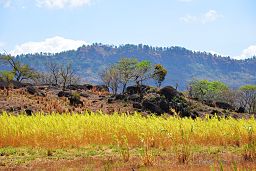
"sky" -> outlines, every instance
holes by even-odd
[[[162,46],[166,47],[175,46],[181,46],[194,51],[204,51],[232,57],[230,58],[241,59],[249,58],[256,55],[256,0],[145,0],[0,0],[0,53],[7,52],[15,55],[23,53],[48,52],[56,53],[65,50],[75,49],[84,44],[100,43],[112,45],[133,44],[145,44],[153,46]]]

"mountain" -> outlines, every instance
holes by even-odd
[[[224,82],[230,86],[236,88],[245,84],[256,84],[256,57],[244,60],[235,60],[228,57],[223,57],[205,52],[196,52],[180,47],[153,47],[146,45],[138,44],[140,45],[133,45],[129,44],[118,46],[112,46],[95,43],[95,44],[80,47],[76,50],[72,50],[54,54],[44,53],[30,54],[18,55],[17,59],[25,63],[38,70],[42,71],[46,70],[44,65],[47,61],[51,61],[59,63],[65,63],[72,62],[74,68],[77,74],[84,78],[87,82],[100,83],[99,74],[106,66],[118,61],[122,57],[135,57],[141,60],[150,60],[153,64],[160,63],[168,70],[168,74],[164,83],[164,85],[174,85],[178,84],[178,88],[182,90],[186,89],[187,83],[193,79],[199,79],[218,80]]]

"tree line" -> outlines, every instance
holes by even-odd
[[[218,101],[221,102],[225,102],[237,108],[244,108],[242,109],[246,111],[244,112],[252,113],[256,113],[256,85],[244,85],[237,89],[232,89],[222,82],[218,81],[198,80],[193,80],[189,83],[188,88],[188,95],[189,97],[203,102],[210,103]]]
[[[15,81],[20,83],[25,82],[32,82],[38,84],[43,84],[61,87],[64,91],[68,85],[76,85],[80,83],[81,79],[76,73],[71,63],[65,64],[50,62],[45,63],[46,71],[42,72],[37,71],[26,64],[21,63],[20,61],[10,55],[2,55],[0,58],[0,63],[10,66],[10,69],[0,71],[0,80],[6,83],[7,96],[14,80]],[[117,62],[107,67],[99,74],[102,81],[112,92],[115,96],[119,92],[124,94],[128,85],[136,85],[139,89],[149,80],[154,80],[157,87],[161,87],[162,83],[165,79],[167,72],[163,65],[159,64],[153,65],[149,60],[142,60],[140,61],[136,58],[127,58],[123,57]],[[256,85],[244,85],[237,89],[232,89],[222,82],[218,81],[198,80],[191,80],[187,87],[188,97],[202,101],[218,101],[225,102],[235,107],[242,107],[249,113],[256,113]]]

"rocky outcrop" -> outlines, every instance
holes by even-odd
[[[45,97],[46,97],[46,94],[42,91],[35,87],[31,86],[27,86],[26,89],[26,90],[29,94],[34,95]]]
[[[215,103],[216,107],[227,110],[234,110],[234,107],[231,105],[225,102],[217,102]]]

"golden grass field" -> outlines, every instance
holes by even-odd
[[[98,112],[96,113],[86,112],[82,114],[69,113],[45,115],[42,113],[37,113],[32,116],[20,115],[16,116],[3,113],[0,117],[0,148],[12,147],[17,148],[23,147],[48,149],[47,154],[51,153],[50,149],[73,149],[86,148],[94,146],[109,147],[108,150],[115,147],[118,156],[125,162],[126,162],[141,155],[140,160],[145,166],[155,165],[157,157],[161,156],[167,158],[173,157],[169,162],[178,164],[200,163],[199,160],[205,161],[208,166],[214,165],[216,162],[223,161],[227,164],[237,163],[239,165],[245,162],[249,162],[249,166],[255,169],[256,162],[256,122],[255,118],[238,120],[231,118],[226,119],[222,118],[198,118],[195,120],[188,118],[169,117],[165,116],[161,117],[152,116],[144,117],[139,114],[130,115],[124,114],[117,114],[109,115]],[[142,151],[137,153],[135,150]]]

